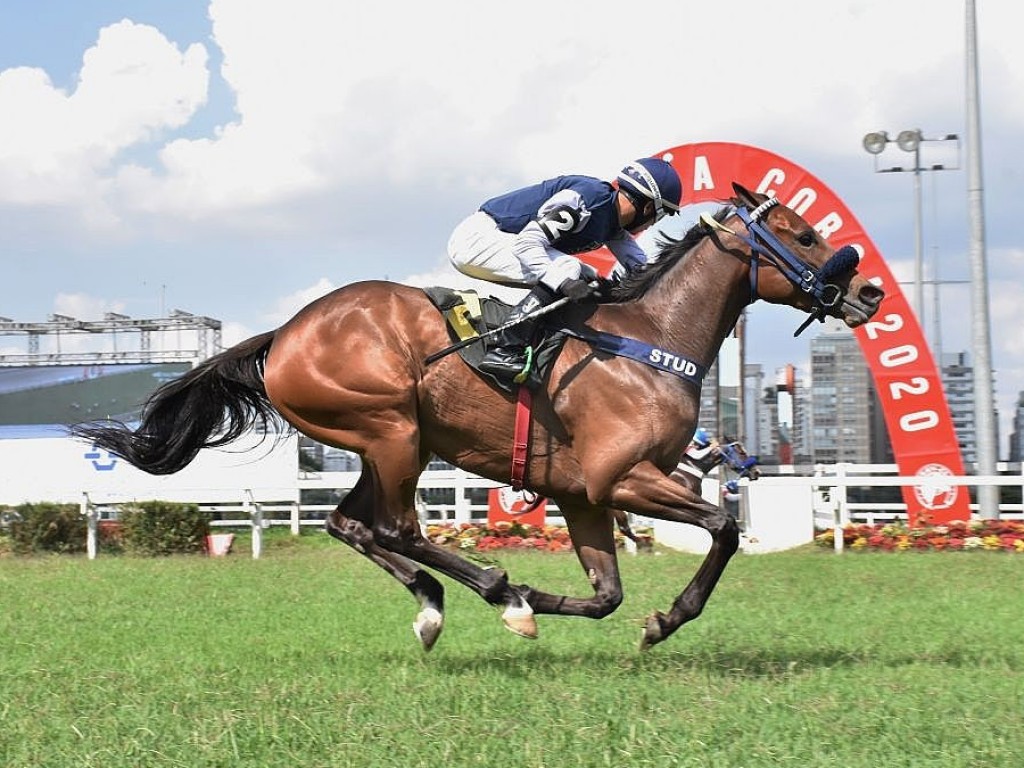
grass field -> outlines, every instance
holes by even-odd
[[[812,550],[735,558],[703,616],[645,655],[636,651],[642,618],[653,608],[665,608],[699,564],[699,558],[675,553],[623,557],[626,602],[602,622],[540,616],[540,640],[521,640],[503,629],[497,611],[449,581],[446,631],[432,653],[424,655],[410,630],[416,603],[381,571],[320,533],[272,540],[258,562],[241,553],[224,558],[178,557],[152,560],[121,557],[0,559],[0,764],[5,768],[163,767],[520,766],[714,766],[720,768],[775,766],[861,768],[1013,766],[1024,765],[1024,557],[1000,553],[835,554]],[[583,592],[588,588],[574,556],[525,552],[499,555],[512,577],[552,591]]]

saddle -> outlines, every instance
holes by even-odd
[[[482,297],[474,290],[459,291],[444,287],[435,286],[423,289],[431,301],[445,318],[450,340],[454,343],[482,335],[503,325],[514,306],[493,297]],[[523,385],[534,390],[542,384],[557,357],[566,338],[565,333],[542,322],[533,341],[534,353],[533,364]],[[513,393],[519,385],[497,378],[479,369],[479,364],[489,348],[497,342],[497,334],[485,339],[480,343],[470,344],[458,350],[459,356],[480,376],[493,383],[506,392]]]

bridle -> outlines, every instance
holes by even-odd
[[[793,285],[812,297],[814,304],[809,316],[793,335],[798,336],[815,320],[822,322],[829,311],[841,302],[844,292],[842,287],[828,280],[855,269],[859,261],[859,255],[852,246],[846,245],[835,251],[825,264],[818,268],[813,267],[796,255],[769,230],[765,223],[768,211],[780,204],[777,198],[772,197],[752,209],[742,204],[736,206],[736,212],[746,227],[749,234],[745,235],[729,228],[706,213],[700,216],[702,223],[714,230],[726,232],[744,241],[750,249],[750,304],[758,300],[758,269],[762,259],[775,268]]]

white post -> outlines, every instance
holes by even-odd
[[[88,493],[83,493],[80,505],[80,513],[86,517],[87,521],[87,556],[89,560],[95,560],[98,550],[97,513],[94,506],[90,503]]]
[[[291,533],[297,537],[300,533],[300,503],[296,501],[293,502],[291,507],[290,524]]]
[[[454,521],[457,523],[466,523],[470,522],[472,513],[470,507],[470,502],[466,494],[467,485],[466,483],[467,473],[463,470],[457,469],[455,473],[455,479],[453,482],[455,495],[454,514]]]
[[[251,490],[245,490],[246,498],[245,507],[250,516],[252,540],[252,559],[259,559],[262,551],[262,535],[263,529],[262,512],[260,504],[255,501]]]
[[[843,483],[832,487],[832,495],[835,505],[834,551],[840,555],[844,550],[844,528],[849,519],[849,513],[847,505],[847,486]],[[836,480],[845,480],[847,476],[847,463],[836,463]]]

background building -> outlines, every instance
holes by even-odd
[[[1010,436],[1009,455],[1009,461],[1014,462],[1020,462],[1024,456],[1024,391],[1019,393],[1013,420],[1013,432]]]
[[[829,320],[824,331],[810,341],[811,365],[810,417],[814,463],[852,462],[857,463],[870,463],[881,458],[872,455],[872,431],[876,424],[874,413],[877,401],[873,394],[873,383],[856,338],[851,331],[837,321]]]

